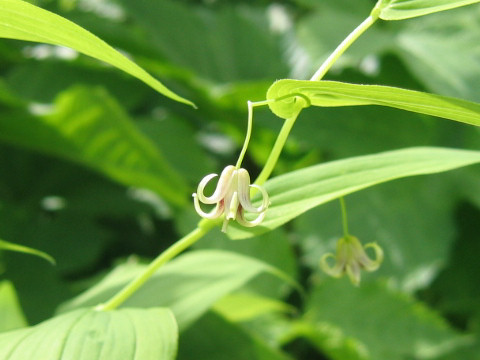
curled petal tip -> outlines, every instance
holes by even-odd
[[[210,219],[219,217],[223,212],[225,219],[222,231],[226,231],[227,225],[229,220],[237,220],[241,225],[249,227],[258,225],[265,218],[265,212],[269,205],[269,200],[267,192],[261,187],[257,185],[250,185],[250,177],[247,170],[229,165],[222,171],[215,190],[211,196],[204,196],[204,190],[207,185],[218,174],[210,174],[204,177],[198,185],[197,192],[193,194],[195,209],[200,216]],[[252,187],[259,190],[262,195],[262,204],[258,207],[254,207],[251,202],[250,195],[250,188]],[[213,210],[207,213],[201,209],[200,202],[206,204],[217,204]],[[260,214],[254,220],[248,221],[244,216],[244,211]]]
[[[353,284],[357,286],[360,284],[361,274],[361,270],[374,271],[378,269],[383,260],[383,251],[380,246],[375,243],[370,243],[364,246],[360,242],[356,237],[350,236],[346,236],[338,240],[335,256],[331,253],[323,255],[320,261],[320,268],[327,274],[334,277],[340,277],[346,273]],[[365,249],[370,247],[374,249],[376,258],[373,260],[366,254]],[[331,267],[326,260],[331,257],[335,259],[335,264]]]
[[[382,248],[377,244],[377,243],[373,242],[371,243],[365,244],[364,249],[366,249],[370,247],[374,249],[375,255],[375,260],[368,258],[368,260],[364,265],[363,263],[363,268],[368,271],[374,271],[378,269],[383,261],[384,257],[384,253]]]
[[[264,212],[260,214],[253,220],[246,220],[244,215],[243,210],[239,210],[239,214],[237,216],[237,220],[242,226],[249,227],[253,227],[259,225],[263,220],[265,216],[265,212]]]
[[[337,278],[342,276],[343,274],[343,270],[341,266],[337,263],[332,266],[328,264],[328,259],[330,258],[334,258],[335,260],[335,256],[331,253],[327,253],[322,256],[320,260],[320,266],[322,270],[323,271],[327,274],[333,277]]]
[[[223,212],[223,203],[217,203],[215,207],[209,212],[207,212],[203,211],[200,205],[199,200],[199,199],[196,193],[193,194],[194,203],[194,207],[197,213],[201,216],[208,219],[214,219],[219,217]]]

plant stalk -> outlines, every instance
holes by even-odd
[[[324,62],[311,78],[310,80],[315,81],[320,81],[332,66],[339,58],[360,36],[377,20],[379,15],[379,11],[377,11],[378,3],[368,17],[356,28],[346,37],[330,55]]]
[[[197,228],[176,242],[163,252],[149,264],[147,268],[121,290],[105,303],[96,306],[95,309],[99,311],[105,311],[114,310],[124,302],[138,290],[160,267],[192,245],[210,231],[217,223],[217,221],[206,220],[202,220]]]

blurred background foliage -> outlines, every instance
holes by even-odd
[[[0,39],[0,238],[47,252],[57,260],[55,268],[43,260],[23,254],[1,252],[0,304],[9,312],[0,315],[2,331],[39,322],[51,316],[61,303],[87,289],[117,264],[132,256],[149,260],[195,226],[198,220],[189,198],[202,176],[235,162],[246,129],[246,100],[261,101],[272,81],[282,78],[308,79],[339,42],[366,17],[375,2],[368,0],[201,1],[189,0],[38,0],[33,3],[78,23],[129,56],[179,94],[195,102],[198,110],[173,102],[128,75],[71,50],[47,45]],[[347,279],[331,280],[317,268],[321,255],[334,249],[336,240],[342,235],[339,203],[333,202],[312,210],[278,230],[257,238],[233,242],[216,230],[198,243],[196,249],[223,249],[251,256],[272,264],[298,280],[306,289],[306,296],[300,296],[280,280],[262,274],[226,298],[180,334],[179,359],[480,359],[480,235],[480,170],[477,166],[444,174],[414,178],[381,185],[346,197],[351,232],[365,242],[376,241],[385,249],[386,259],[379,272],[363,276],[360,288],[353,287]],[[475,5],[402,22],[377,22],[340,60],[325,78],[339,81],[391,85],[457,97],[480,102],[480,6]],[[480,149],[480,136],[478,128],[397,110],[372,107],[309,109],[302,111],[276,169],[276,174],[335,159],[419,145]],[[255,112],[253,136],[245,164],[253,176],[261,169],[282,123],[266,109]],[[151,174],[159,174],[165,183],[155,185]],[[119,153],[128,153],[132,160],[119,160]],[[138,187],[150,183],[149,190]]]

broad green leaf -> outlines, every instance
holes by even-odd
[[[337,329],[328,337],[320,340],[318,345],[328,353],[334,353],[341,346],[345,346],[344,342],[337,341],[338,338],[352,338],[357,344],[356,348],[359,354],[358,358],[373,360],[399,360],[411,358],[418,359],[432,359],[468,344],[469,340],[455,331],[435,312],[423,304],[382,284],[369,283],[354,289],[347,280],[330,279],[316,286],[308,302],[304,320],[318,327]],[[335,360],[341,360],[346,359],[338,356],[331,356]]]
[[[225,5],[220,7],[201,7],[193,3],[186,4],[179,1],[165,0],[161,1],[139,0],[121,0],[127,12],[136,21],[136,25],[142,29],[153,50],[157,50],[162,57],[177,65],[194,71],[197,76],[209,80],[209,86],[212,87],[211,80],[230,84],[234,81],[243,81],[257,79],[274,78],[288,73],[288,69],[284,61],[283,53],[279,38],[271,32],[264,8]]]
[[[183,118],[177,117],[170,113],[169,116],[161,121],[150,118],[136,122],[140,129],[160,150],[169,161],[171,165],[186,181],[195,184],[207,173],[215,172],[215,167],[213,161],[206,153],[204,148],[198,143],[198,137],[192,125]],[[187,139],[192,139],[189,141],[184,141]],[[182,146],[177,145],[182,144]]]
[[[367,356],[365,347],[361,342],[354,338],[345,334],[341,329],[330,323],[322,322],[317,323],[300,319],[293,322],[288,335],[285,340],[287,343],[300,338],[305,339],[322,354],[327,355],[329,360],[370,360]]]
[[[24,315],[22,311],[14,288],[10,281],[5,280],[0,283],[0,332],[10,331],[11,330],[28,326]]]
[[[250,333],[237,324],[232,323],[219,314],[212,312],[207,312],[198,322],[181,334],[180,339],[178,360],[197,360],[201,359],[216,360],[292,360],[292,358],[274,348],[264,340]]]
[[[55,263],[55,259],[49,255],[44,252],[24,246],[13,243],[0,239],[0,251],[5,250],[19,252],[32,255],[38,256],[48,261],[52,264],[54,265]]]
[[[174,318],[170,310],[161,308],[151,309],[126,309],[104,312],[87,309],[81,309],[55,317],[33,327],[5,333],[0,335],[0,358],[4,360],[23,360],[27,359],[50,360],[63,360],[67,359],[86,360],[134,360],[157,359],[173,360],[176,356],[177,348],[177,326]]]
[[[0,37],[21,40],[45,43],[69,47],[87,55],[110,64],[141,80],[159,92],[172,99],[186,104],[193,105],[191,102],[177,95],[163,85],[144,70],[119,52],[88,31],[66,19],[60,16],[20,0],[1,0],[0,5]]]
[[[259,274],[266,272],[282,277],[288,281],[285,275],[269,265],[252,258],[228,252],[210,250],[212,251],[198,251],[184,255],[161,268],[150,280],[122,305],[126,307],[145,307],[162,306],[171,308],[179,325],[180,329],[184,329],[211,307],[218,299],[240,287]],[[95,305],[106,301],[143,270],[144,266],[136,264],[126,264],[117,268],[98,284],[85,292],[62,307],[61,311],[82,307]]]
[[[264,221],[259,226],[252,228],[243,228],[238,225],[233,224],[229,227],[228,234],[233,238],[237,239],[250,237],[274,229],[314,207],[350,193],[381,183],[408,176],[436,173],[446,171],[480,162],[480,152],[463,150],[422,147],[391,151],[373,155],[356,157],[317,165],[273,178],[266,182],[265,187],[270,196],[271,205],[268,210]]]
[[[448,96],[452,96],[472,101],[480,102],[480,95],[478,91],[478,85],[480,81],[480,75],[477,69],[480,52],[480,43],[477,38],[480,31],[480,5],[437,14],[435,16],[408,21],[402,29],[391,36],[390,40],[394,40],[395,48],[391,48],[402,60],[409,70],[429,91]]]
[[[338,106],[377,105],[386,106],[457,121],[473,125],[480,126],[480,104],[459,99],[421,92],[392,87],[375,85],[362,85],[328,81],[317,81],[291,80],[287,79],[275,82],[269,89],[267,93],[267,100],[280,99],[269,104],[271,110],[278,116],[286,119],[297,113],[304,107],[310,105],[325,107]],[[300,96],[305,97],[304,101],[299,101]],[[282,100],[283,96],[288,98]]]
[[[295,250],[285,229],[280,228],[273,231],[263,234],[248,241],[229,241],[225,234],[219,231],[211,231],[207,237],[198,242],[194,246],[195,249],[204,249],[230,251],[262,261],[278,269],[294,279],[298,278],[298,266],[295,254]],[[280,278],[273,278],[270,274],[266,273],[255,278],[246,285],[247,290],[265,296],[278,299],[283,298],[292,290],[285,285],[285,281]],[[198,220],[198,215],[195,211],[195,221],[191,226],[197,225]]]
[[[59,96],[51,113],[32,117],[13,114],[0,117],[0,139],[15,145],[20,145],[71,160],[89,167],[125,185],[150,189],[175,204],[183,204],[186,200],[186,186],[182,178],[173,170],[153,143],[136,128],[118,103],[101,88],[74,87]]]
[[[384,0],[385,6],[382,6],[380,17],[385,20],[398,20],[411,18],[451,9],[480,2],[480,0]]]

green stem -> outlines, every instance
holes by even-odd
[[[210,231],[218,222],[216,221],[202,220],[197,228],[176,242],[151,262],[145,270],[105,303],[101,304],[96,307],[96,310],[103,311],[114,310],[124,302],[138,290],[160,267],[192,245]]]
[[[266,162],[261,172],[255,181],[255,183],[259,185],[263,185],[270,176],[276,164],[290,132],[300,112],[300,111],[290,118],[286,119],[278,135],[274,145]]]
[[[348,223],[347,213],[345,201],[343,196],[339,198],[340,201],[342,217],[342,224],[344,236],[346,238],[349,236]]]
[[[355,29],[347,36],[331,54],[320,67],[315,73],[310,80],[315,81],[321,80],[328,71],[332,66],[338,59],[358,38],[361,35],[378,19],[379,13],[378,9],[380,2],[379,1],[368,17]]]
[[[338,59],[356,40],[361,35],[378,19],[380,13],[380,9],[383,0],[379,0],[369,16],[355,29],[345,38],[335,50],[326,60],[312,77],[311,81],[320,81],[323,77],[331,67]],[[269,178],[278,160],[278,159],[290,132],[301,110],[298,113],[286,120],[281,130],[280,131],[275,143],[262,171],[254,183],[261,185]],[[302,98],[297,98],[299,102]]]

